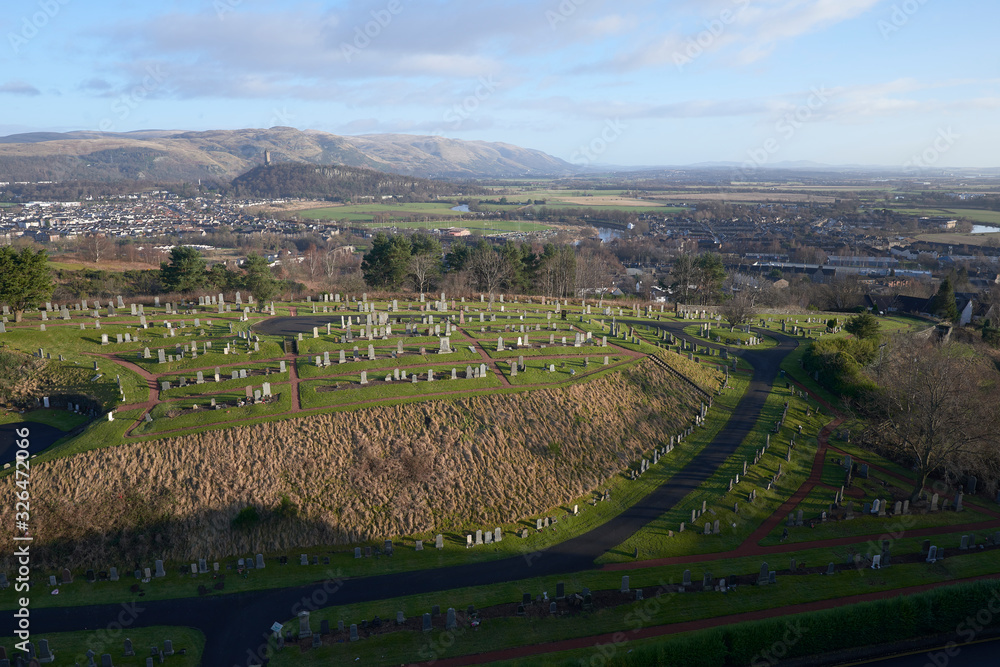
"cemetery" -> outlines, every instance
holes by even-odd
[[[233,308],[187,303],[117,307],[115,315],[70,310],[70,320],[28,312],[20,324],[8,323],[0,341],[36,355],[66,377],[65,397],[49,397],[37,412],[73,414],[80,432],[32,462],[47,471],[34,490],[64,503],[91,503],[90,530],[105,524],[122,536],[138,536],[137,528],[101,497],[113,486],[166,520],[156,547],[136,538],[125,547],[72,561],[36,542],[36,586],[60,590],[32,601],[36,609],[117,602],[142,594],[144,603],[315,585],[332,573],[376,586],[383,575],[475,564],[521,572],[494,585],[454,587],[402,596],[383,590],[369,601],[318,607],[307,618],[277,611],[282,628],[272,639],[274,666],[415,660],[428,640],[450,642],[441,658],[613,633],[641,610],[656,628],[700,619],[710,629],[720,616],[737,618],[724,632],[764,632],[769,625],[739,624],[739,615],[816,600],[851,600],[864,594],[948,581],[963,583],[995,571],[1000,539],[1000,506],[971,481],[909,503],[910,472],[841,435],[836,399],[800,366],[804,341],[843,335],[815,315],[764,316],[748,330],[731,329],[714,315],[589,300],[426,300],[340,295],[285,304]],[[592,557],[594,567],[548,575],[530,567],[536,553],[596,530],[655,493],[664,511]],[[677,476],[723,442],[724,455],[694,482]],[[70,635],[51,635],[53,653],[84,655]],[[728,419],[755,400],[753,418],[737,431]],[[9,570],[0,581],[0,607],[12,606]],[[76,476],[81,456],[94,473],[84,486]],[[173,476],[184,469],[200,471],[180,485]],[[134,664],[116,647],[113,665]],[[906,321],[885,319],[887,328],[905,329]],[[68,395],[90,396],[80,409]],[[769,363],[780,375],[759,377]]]
[[[93,664],[102,667],[106,664],[116,667],[145,667],[150,656],[155,664],[167,664],[173,667],[199,667],[202,663],[205,638],[201,633],[191,628],[174,626],[152,626],[148,627],[131,627],[123,631],[105,634],[102,641],[95,641],[95,632],[76,632],[32,634],[32,649],[39,664],[51,664],[56,667]],[[0,663],[8,659],[11,665],[16,665],[16,656],[24,654],[14,649],[15,640],[5,637],[0,639]],[[43,660],[42,648],[43,641],[54,661]]]

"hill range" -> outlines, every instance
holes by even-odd
[[[112,133],[85,131],[62,133],[39,132],[0,137],[0,181],[78,180],[113,181],[124,179],[144,179],[158,182],[207,180],[228,181],[263,163],[263,151],[270,151],[273,162],[294,162],[321,165],[344,165],[427,178],[490,178],[565,175],[579,171],[570,164],[540,151],[525,149],[510,144],[460,140],[434,136],[387,134],[344,137],[314,130],[303,131],[285,126],[266,129],[221,130],[197,132],[158,130]]]

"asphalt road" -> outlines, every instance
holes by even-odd
[[[905,655],[844,663],[837,667],[869,666],[874,667],[1000,667],[1000,637],[959,646],[940,646]]]
[[[540,552],[496,561],[429,570],[338,581],[332,580],[309,586],[242,593],[217,597],[153,601],[136,605],[110,605],[32,610],[32,633],[36,638],[58,632],[102,629],[120,624],[129,627],[183,625],[200,629],[207,636],[203,664],[207,667],[251,665],[266,644],[271,624],[293,618],[301,609],[343,605],[466,587],[481,586],[536,577],[570,573],[594,568],[594,560],[670,509],[704,481],[737,449],[757,420],[784,357],[799,344],[794,338],[770,331],[766,333],[780,342],[774,349],[742,351],[742,356],[752,363],[755,369],[748,389],[726,425],[706,448],[666,483],[611,520],[589,532]],[[0,631],[9,636],[13,634],[12,618],[6,613],[0,623]],[[683,323],[662,323],[661,327],[681,335]],[[119,644],[108,649],[121,649]]]

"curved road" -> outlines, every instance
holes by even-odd
[[[420,571],[326,582],[303,587],[250,592],[203,599],[176,599],[126,605],[108,605],[32,610],[32,633],[37,636],[58,632],[101,629],[120,623],[129,627],[164,625],[183,625],[198,628],[207,636],[203,665],[214,667],[226,665],[242,666],[256,664],[254,656],[266,646],[270,625],[293,617],[309,601],[312,608],[356,603],[545,576],[570,573],[595,568],[594,560],[670,509],[714,473],[738,447],[755,425],[783,358],[799,344],[796,339],[771,331],[764,332],[780,342],[774,349],[742,351],[742,355],[755,367],[748,389],[726,425],[706,448],[666,483],[611,520],[589,532],[540,552],[496,561]],[[682,336],[683,322],[654,323],[654,325]],[[11,615],[5,615],[0,631],[10,637],[14,632]],[[700,346],[722,347],[699,342]]]

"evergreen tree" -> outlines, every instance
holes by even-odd
[[[879,337],[880,328],[880,324],[875,316],[866,312],[857,315],[849,319],[844,327],[845,331],[860,339],[875,338]]]
[[[720,255],[713,253],[703,253],[696,258],[695,265],[699,288],[699,293],[702,303],[709,303],[716,300],[719,294],[722,282],[725,278],[725,272]]]
[[[50,297],[54,288],[51,273],[47,265],[48,258],[46,250],[33,251],[29,248],[24,248],[19,252],[15,252],[10,246],[0,247],[0,301],[8,306],[14,313],[16,323],[20,322],[25,309],[32,307]]]
[[[193,248],[185,246],[177,246],[171,249],[169,263],[161,263],[161,280],[165,291],[188,293],[201,288],[207,284],[208,279],[205,260],[199,251]]]
[[[451,246],[449,251],[445,257],[445,261],[448,271],[460,271],[465,268],[470,256],[470,250],[464,242],[460,241],[455,241]]]
[[[244,271],[243,283],[253,296],[256,301],[262,304],[274,298],[281,291],[280,281],[274,278],[266,259],[258,254],[252,253],[247,256],[243,267]]]
[[[366,282],[369,286],[386,289],[399,289],[409,272],[411,253],[411,245],[409,240],[402,236],[396,236],[390,237],[383,232],[379,232],[373,239],[370,251],[364,255],[361,268]]]
[[[957,321],[959,315],[956,303],[955,295],[951,279],[946,277],[942,282],[930,305],[930,312],[937,316],[952,322]]]

